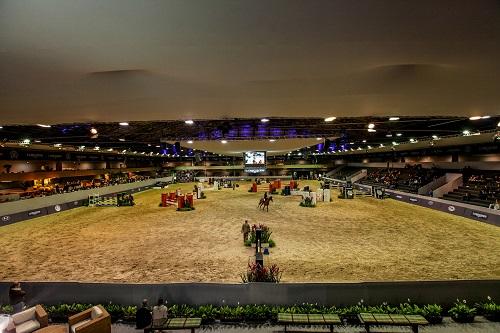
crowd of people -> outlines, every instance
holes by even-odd
[[[366,179],[369,182],[378,184],[390,189],[400,189],[412,192],[417,192],[419,188],[442,176],[445,173],[440,169],[435,167],[428,169],[419,164],[415,165],[411,165],[407,164],[403,169],[390,168],[378,169],[368,172]]]
[[[103,187],[130,183],[147,180],[150,176],[135,175],[131,177],[126,176],[98,179],[77,179],[73,178],[69,179],[60,179],[46,186],[33,186],[25,185],[21,188],[11,191],[5,190],[6,195],[0,195],[0,203],[9,201],[13,201],[38,197],[43,197],[58,194],[68,193],[83,190],[94,189]]]
[[[465,168],[463,174],[463,179],[464,187],[470,191],[465,192],[463,200],[465,201],[469,201],[474,198],[485,201],[490,202],[489,208],[500,210],[500,206],[499,202],[500,196],[500,175],[474,172],[471,168]]]

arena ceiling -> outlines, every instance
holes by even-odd
[[[461,141],[452,141],[457,145],[478,143],[476,135],[490,133],[485,142],[492,142],[492,137],[499,128],[500,116],[469,119],[465,117],[403,117],[399,118],[379,117],[350,117],[338,118],[327,122],[322,118],[288,118],[201,120],[195,120],[191,123],[180,121],[113,123],[77,123],[49,125],[7,125],[0,128],[0,146],[21,146],[39,149],[44,146],[54,149],[79,149],[91,151],[137,152],[151,154],[162,153],[177,142],[184,148],[184,153],[196,151],[237,156],[244,150],[266,150],[271,155],[278,155],[305,148],[314,153],[319,147],[323,150],[339,150],[343,147],[349,147],[365,149],[369,146],[400,144],[413,140],[421,142],[450,137],[462,137]],[[177,147],[175,153],[181,154],[181,148]]]
[[[289,0],[263,1],[250,0],[176,1],[89,0],[76,2],[60,0],[28,1],[5,0],[0,2],[0,125],[41,123],[46,124],[165,120],[257,118],[264,117],[301,118],[397,116],[401,117],[498,115],[500,108],[500,1],[487,1],[444,0],[440,1],[328,0],[305,1]]]

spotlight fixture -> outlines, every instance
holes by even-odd
[[[60,147],[63,145],[61,143],[58,143],[54,144],[54,147]]]
[[[371,129],[373,129],[375,126],[375,124],[371,123],[369,125],[368,123],[368,128]]]
[[[44,128],[50,128],[51,126],[52,125],[41,124],[37,124],[37,126]]]
[[[120,122],[119,125],[122,126],[129,126],[129,123],[127,122]]]
[[[437,140],[440,138],[436,135],[432,135],[433,140]]]
[[[90,130],[90,132],[93,136],[94,135],[98,133],[97,128],[96,130],[93,126]]]
[[[270,139],[269,142],[275,142],[277,140],[273,139]]]
[[[322,140],[322,138],[318,137],[315,139],[318,141]]]
[[[227,140],[221,140],[222,145],[223,144],[226,144],[227,142]]]
[[[337,117],[328,117],[323,120],[326,122],[331,122],[337,119],[335,118]]]
[[[398,137],[401,137],[402,135],[402,133],[396,133],[397,138]]]
[[[462,132],[464,136],[469,136],[470,135],[470,131],[469,130],[465,130]]]
[[[35,143],[41,143],[41,140],[34,140]],[[1,127],[0,126],[0,128],[1,128]]]
[[[366,143],[368,141],[366,140],[362,140],[363,143]]]
[[[110,152],[113,151],[113,150],[114,149],[110,148],[106,151]]]
[[[154,146],[157,148],[158,148],[162,147],[159,145]]]
[[[386,133],[386,137],[392,137],[393,136],[392,133],[388,133],[387,135]]]
[[[492,116],[482,116],[481,119],[488,119]]]
[[[0,129],[4,128],[2,127],[4,126],[0,126]]]
[[[264,123],[269,122],[269,119],[265,118],[262,118],[261,121],[262,122]]]
[[[195,123],[194,122],[193,120],[185,120],[185,124],[191,125]]]
[[[193,140],[188,140],[187,142],[188,144],[192,144],[193,142]]]
[[[119,141],[123,142],[126,141],[124,138],[119,138]]]
[[[373,133],[377,131],[376,130],[372,128],[369,128],[368,131],[369,132]]]
[[[396,121],[400,119],[399,117],[391,117],[390,116],[389,121]]]
[[[100,147],[99,146],[95,146],[94,149],[95,151],[96,149],[96,151],[100,149]]]

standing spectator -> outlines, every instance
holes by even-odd
[[[245,220],[244,225],[243,223],[241,231],[243,235],[243,240],[245,243],[247,239],[250,232],[250,227],[247,220]]]
[[[152,318],[151,312],[148,306],[148,301],[149,300],[145,299],[142,302],[142,307],[136,311],[136,329],[143,329],[151,324]]]
[[[153,324],[159,326],[168,316],[168,310],[166,306],[165,307],[163,298],[159,298],[157,305],[153,307],[152,316]]]
[[[494,204],[490,204],[489,207],[490,209],[499,210],[500,210],[500,204],[499,199],[496,199],[495,203]]]
[[[14,314],[15,313],[22,311],[25,307],[25,299],[26,291],[22,290],[20,282],[14,282],[11,286],[9,290],[9,299],[10,303],[13,307]]]

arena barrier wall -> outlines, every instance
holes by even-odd
[[[157,182],[164,182],[171,181],[171,177],[164,177],[137,182],[104,187],[95,189],[85,190],[49,196],[16,201],[12,202],[8,202],[0,204],[0,226],[6,225],[59,212],[66,210],[83,206],[87,200],[89,195],[98,194],[103,197],[110,196],[117,193],[135,193],[149,189]]]
[[[26,300],[29,305],[40,303],[50,305],[65,303],[111,303],[126,305],[139,304],[145,297],[153,303],[160,297],[164,297],[170,304],[202,305],[206,304],[221,305],[253,304],[288,305],[307,303],[317,303],[323,305],[353,305],[363,300],[365,304],[377,305],[385,302],[396,304],[406,302],[409,298],[413,303],[422,304],[437,303],[447,307],[458,299],[465,299],[471,304],[485,301],[488,295],[494,299],[500,299],[500,280],[454,280],[450,281],[417,281],[383,282],[325,283],[282,283],[278,284],[266,283],[233,284],[213,283],[132,284],[57,282],[25,282],[21,284],[27,293]],[[0,282],[0,303],[7,305],[9,282]]]
[[[500,226],[500,211],[474,205],[437,198],[393,190],[385,189],[385,193],[391,198],[400,201],[442,211],[447,213],[464,217],[497,226]],[[360,188],[372,189],[370,185],[355,184],[355,187]]]

